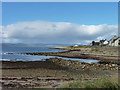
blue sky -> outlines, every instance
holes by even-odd
[[[15,2],[3,2],[2,15],[3,22],[2,20],[3,27],[2,25],[3,33],[2,31],[3,37],[3,42],[8,43],[51,43],[80,44],[88,44],[92,41],[98,41],[102,39],[107,39],[107,40],[111,39],[114,35],[117,35],[118,29],[118,3],[116,2]]]
[[[106,24],[113,25],[117,25],[118,15],[117,13],[118,9],[117,2],[95,2],[97,3],[93,2],[88,3],[81,2],[77,3],[79,2],[74,3],[72,2],[65,3],[67,2],[60,2],[62,3],[56,2],[38,2],[32,3],[34,2],[15,2],[17,3],[9,2],[4,2],[3,5],[3,25],[6,25],[18,22],[27,21],[41,20],[46,21],[51,21],[56,22],[54,21],[61,22],[68,22],[81,24],[90,25]]]

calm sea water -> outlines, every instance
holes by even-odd
[[[2,47],[2,59],[5,60],[20,60],[24,61],[28,60],[32,61],[31,60],[35,61],[33,60],[44,60],[44,59],[53,57],[55,56],[42,56],[38,55],[40,56],[36,55],[30,55],[16,54],[7,54],[5,53],[10,53],[10,52],[14,53],[18,53],[33,52],[61,52],[61,50],[55,49],[48,49],[51,48],[55,47],[55,45],[50,45],[36,44],[31,45],[27,44],[3,44]]]
[[[45,60],[45,59],[54,57],[61,58],[68,60],[75,60],[83,62],[92,63],[96,63],[99,61],[97,60],[91,60],[81,59],[67,58],[60,57],[54,56],[50,56],[36,55],[30,55],[16,54],[5,54],[10,52],[14,53],[18,53],[33,52],[61,52],[61,50],[55,49],[49,49],[55,47],[55,46],[59,46],[61,45],[51,45],[43,44],[45,45],[41,44],[36,44],[32,45],[26,44],[2,44],[2,54],[1,52],[2,56],[2,60],[9,60],[24,61],[38,61]],[[61,46],[66,46],[67,45],[63,45]]]

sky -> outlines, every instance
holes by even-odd
[[[13,23],[25,21],[42,20],[51,21],[56,22],[54,21],[61,22],[68,22],[82,24],[92,25],[101,24],[117,24],[117,12],[118,6],[117,8],[117,3],[112,2],[102,3],[98,2],[100,3],[91,2],[89,3],[80,2],[79,4],[78,2],[76,3],[71,2],[71,3],[60,2],[52,3],[54,2],[47,3],[49,2],[43,3],[45,2],[37,2],[33,3],[33,2],[22,3],[22,2],[13,3],[5,2],[7,3],[3,3],[3,25],[7,25]]]
[[[35,1],[31,0],[2,0],[2,2],[119,2],[119,0],[33,0]]]
[[[66,43],[87,44],[91,42],[92,40],[96,40],[97,41],[101,39],[109,39],[113,37],[111,36],[117,35],[118,26],[117,28],[118,21],[118,3],[116,2],[65,2],[15,2],[3,2],[2,7],[2,26],[3,33],[2,31],[3,37],[3,42],[10,43]]]

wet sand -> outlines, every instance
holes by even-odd
[[[66,60],[54,58],[50,58],[45,61],[3,61],[2,64],[2,78],[0,79],[3,79],[1,83],[3,87],[12,88],[49,88],[56,88],[64,84],[72,81],[81,79],[84,80],[91,80],[103,77],[111,77],[116,74],[118,74],[118,65],[116,64],[92,64],[84,63],[77,61]]]
[[[73,58],[88,59],[93,59],[100,60],[100,63],[96,64],[90,63],[85,63],[77,61],[66,60],[55,58],[46,59],[45,61],[3,61],[2,63],[2,67],[0,70],[2,70],[2,77],[0,80],[3,87],[8,88],[55,88],[59,87],[64,84],[70,82],[78,80],[92,80],[97,79],[103,77],[107,77],[118,76],[119,62],[119,54],[118,48],[108,47],[91,48],[87,47],[83,48],[76,47],[78,48],[70,47],[71,48],[65,47],[66,48],[61,47],[63,48],[56,48],[59,49],[66,50],[62,52],[53,52],[45,53],[47,52],[27,53],[23,53],[21,54],[39,55],[43,55],[67,57]],[[11,54],[15,54],[13,53],[8,53]]]
[[[58,47],[55,49],[66,50],[62,52],[49,52],[45,53],[47,52],[28,53],[23,53],[21,54],[36,55],[40,55],[53,56],[57,56],[71,58],[86,59],[92,59],[99,60],[104,63],[115,63],[120,64],[119,55],[119,48],[117,47],[106,47],[92,48],[93,47],[87,48],[65,48],[67,47],[63,48],[64,47],[60,48],[62,47],[58,48]]]

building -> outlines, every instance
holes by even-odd
[[[107,45],[112,46],[120,46],[120,37],[114,36],[113,38],[109,40],[109,44]]]
[[[104,40],[100,40],[99,42],[99,46],[104,46],[108,45],[108,42],[105,38]]]
[[[90,46],[104,46],[108,45],[108,42],[105,38],[104,40],[100,40],[99,42],[92,41],[92,43],[90,43]]]
[[[80,45],[74,45],[74,47],[78,47]]]
[[[102,40],[101,40],[98,42],[92,41],[92,43],[90,43],[90,46],[120,46],[120,37],[114,36],[113,38],[108,41],[106,39]]]

